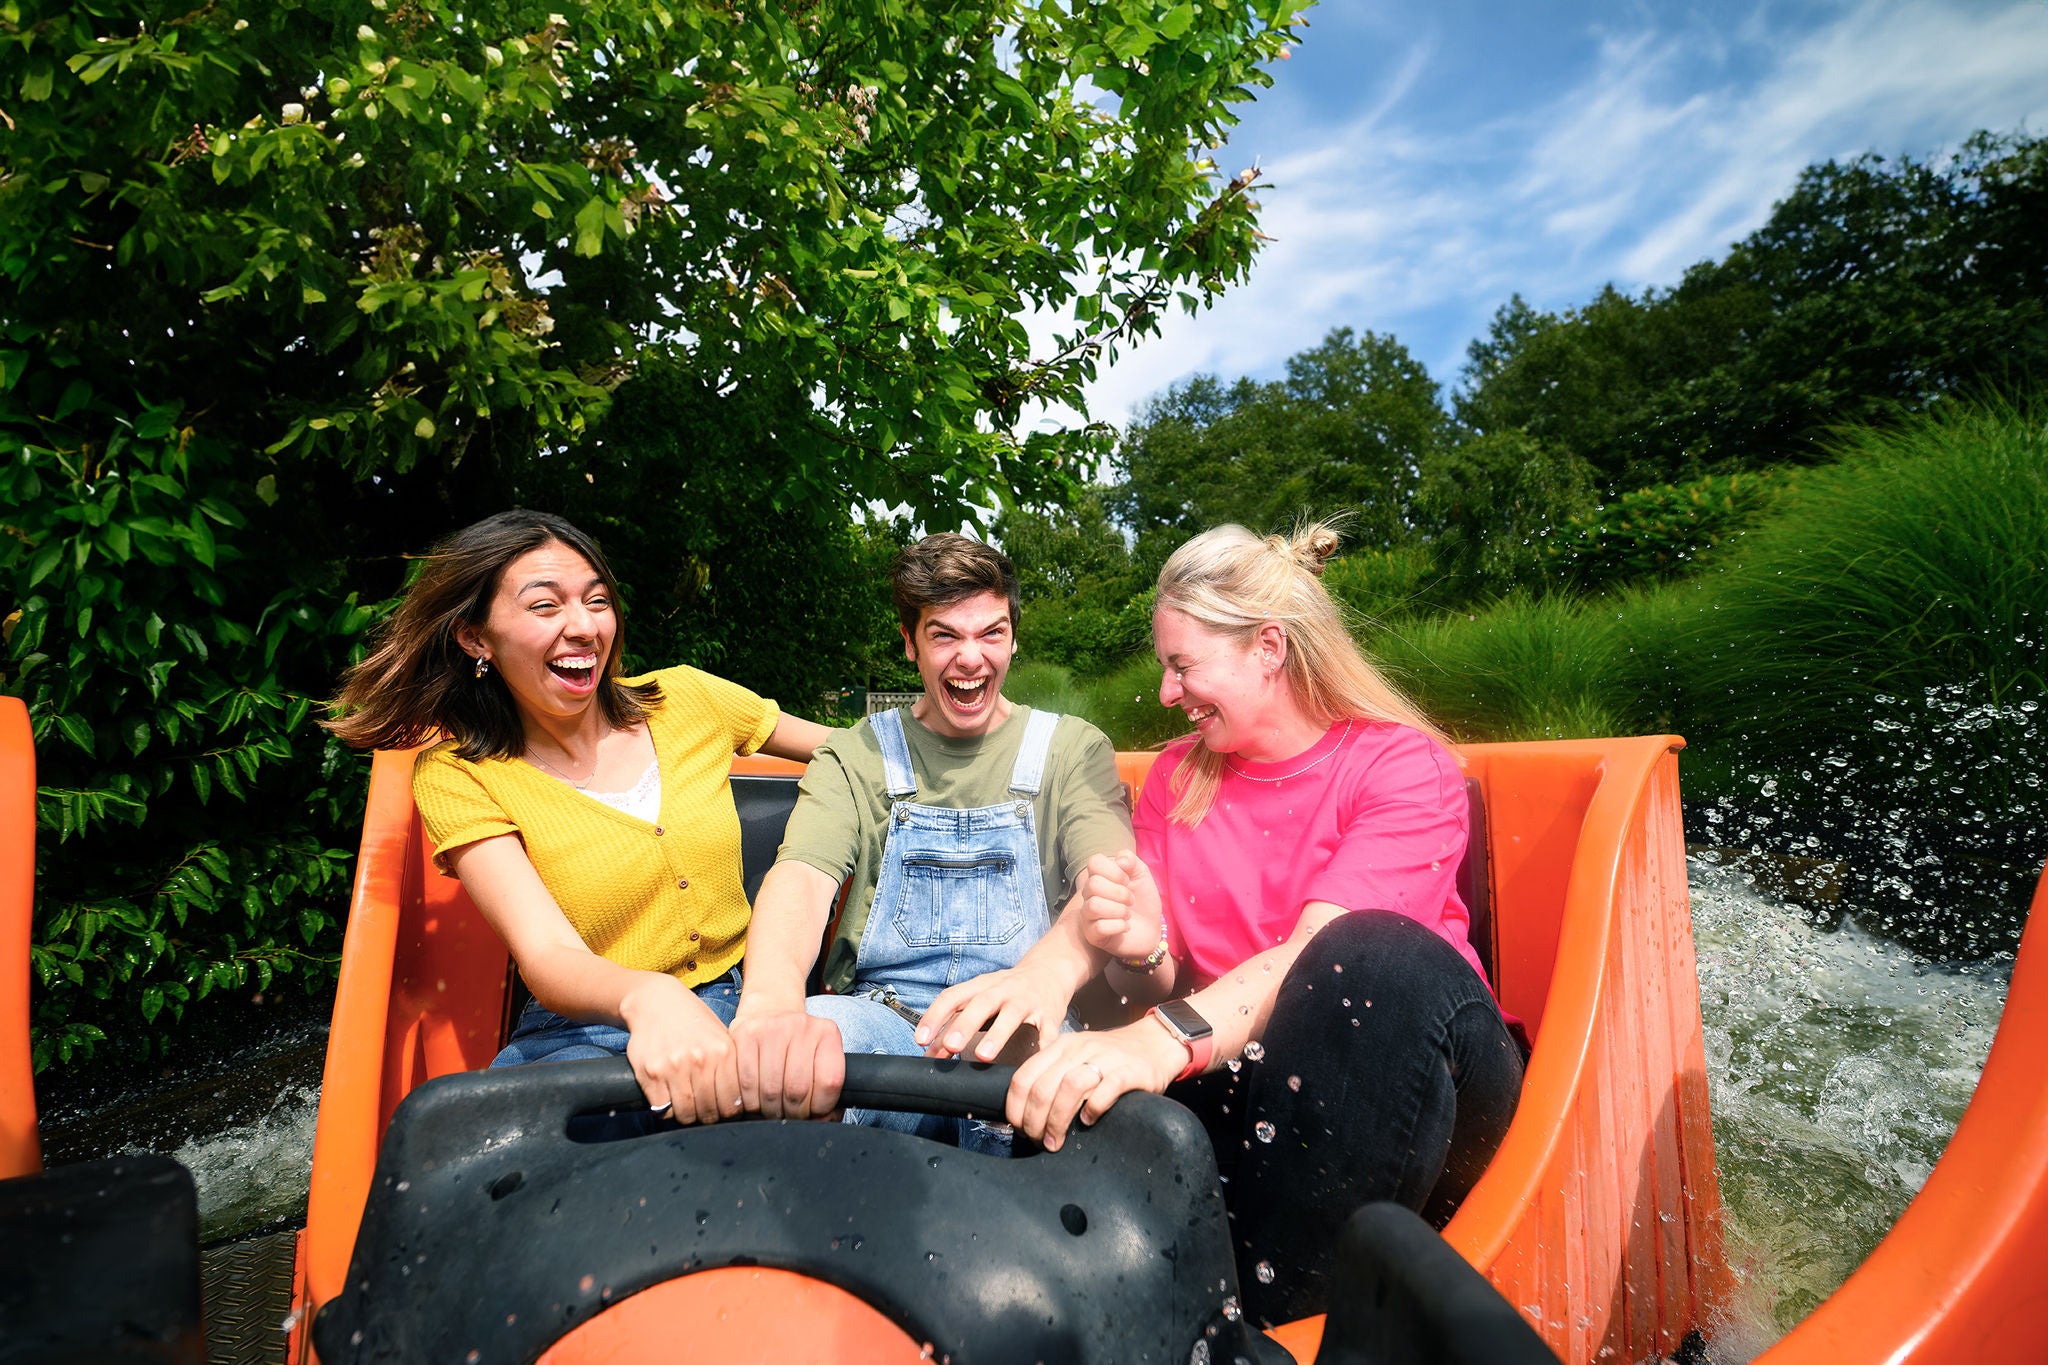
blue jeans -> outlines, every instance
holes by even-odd
[[[807,1014],[832,1021],[838,1028],[845,1053],[917,1056],[923,1051],[915,1043],[913,1025],[889,1007],[864,995],[812,996],[805,1001]],[[845,1121],[933,1139],[987,1155],[1005,1157],[1011,1155],[1012,1133],[1006,1124],[978,1119],[958,1119],[918,1113],[882,1111],[856,1108],[845,1111]]]
[[[585,1060],[625,1055],[629,1033],[613,1024],[574,1021],[541,1006],[537,1000],[528,1000],[504,1049],[492,1060],[491,1067],[515,1066],[544,1061]],[[722,977],[694,988],[699,999],[728,1027],[736,1013],[741,987],[741,970],[735,968]]]

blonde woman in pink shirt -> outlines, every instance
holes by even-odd
[[[1191,1107],[1211,1133],[1233,1213],[1245,1306],[1255,1321],[1280,1322],[1325,1309],[1327,1261],[1344,1220],[1364,1202],[1393,1198],[1442,1223],[1475,1181],[1501,1141],[1519,1099],[1523,1061],[1467,938],[1467,911],[1454,886],[1467,837],[1468,807],[1461,772],[1435,727],[1364,659],[1318,576],[1339,542],[1331,528],[1312,524],[1286,539],[1225,525],[1183,544],[1161,571],[1153,626],[1164,705],[1184,710],[1196,732],[1160,755],[1135,811],[1137,855],[1094,859],[1082,882],[1085,936],[1109,956],[1112,984],[1135,1002],[1161,1002],[1125,1028],[1064,1034],[1020,1067],[1008,1097],[1009,1121],[1055,1149],[1076,1117],[1088,1124],[1131,1089],[1167,1093]]]

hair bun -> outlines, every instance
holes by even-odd
[[[1328,524],[1317,522],[1307,524],[1297,528],[1289,543],[1289,547],[1295,558],[1314,575],[1321,576],[1328,561],[1336,555],[1342,541],[1336,530]]]

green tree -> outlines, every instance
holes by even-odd
[[[1448,576],[1454,593],[1468,597],[1544,585],[1547,542],[1557,529],[1593,509],[1592,473],[1584,461],[1518,428],[1478,435],[1437,455],[1425,467],[1417,504],[1434,536],[1432,549],[1439,568]]]
[[[1050,597],[1127,597],[1132,588],[1133,564],[1122,532],[1112,523],[1107,509],[1105,488],[1087,485],[1057,505],[1039,509],[1017,508],[1006,510],[995,527],[995,537],[1017,568],[1021,597],[1027,602]]]
[[[732,667],[782,671],[742,642],[763,598],[733,563],[789,554],[741,530],[752,508],[780,535],[841,534],[847,509],[871,499],[947,523],[969,506],[1059,486],[1093,446],[1085,431],[1026,443],[1012,431],[1026,402],[1073,403],[1101,360],[1153,330],[1166,306],[1198,307],[1244,273],[1257,241],[1249,178],[1223,181],[1204,158],[1292,33],[1296,2],[1117,4],[599,0],[581,6],[405,0],[166,6],[142,0],[0,2],[0,520],[0,617],[7,621],[3,686],[29,699],[41,755],[37,1049],[58,1059],[208,993],[331,968],[363,771],[310,728],[309,715],[416,551],[457,524],[517,500],[553,500],[630,544],[651,616]],[[683,404],[693,423],[671,450],[642,433],[619,447],[671,463],[678,485],[627,476],[597,442],[615,389],[621,406]],[[1077,319],[1049,352],[1033,353],[1020,318],[1042,308]],[[665,596],[685,555],[706,566],[708,594],[686,612]],[[714,514],[679,485],[698,478],[730,500]]]
[[[1449,422],[1427,370],[1393,337],[1338,328],[1317,345],[1288,359],[1285,381],[1262,384],[1242,378],[1227,388],[1212,376],[1197,376],[1145,405],[1119,448],[1116,461],[1126,480],[1113,499],[1119,516],[1146,541],[1148,531],[1188,534],[1231,520],[1262,530],[1282,528],[1300,515],[1352,514],[1352,533],[1363,544],[1383,547],[1404,540],[1420,468],[1449,436]]]
[[[1766,223],[1719,260],[1696,264],[1676,287],[1629,297],[1609,288],[1583,307],[1558,315],[1537,312],[1517,297],[1497,314],[1488,336],[1471,347],[1455,407],[1461,422],[1484,433],[1518,428],[1588,461],[1607,497],[1646,485],[1824,458],[1828,433],[1843,426],[1888,421],[1952,393],[2012,387],[2048,364],[2048,138],[1979,133],[1943,162],[1870,156],[1809,167]]]

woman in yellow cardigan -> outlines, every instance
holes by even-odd
[[[612,575],[595,543],[563,518],[517,509],[478,522],[437,546],[365,659],[345,673],[329,729],[356,747],[397,748],[444,736],[415,763],[414,792],[439,867],[459,878],[484,917],[504,940],[534,998],[495,1065],[625,1053],[657,1115],[678,1108],[706,1123],[739,1108],[740,1084],[729,1033],[750,910],[742,889],[739,826],[728,778],[732,755],[759,751],[803,761],[829,732],[734,684],[685,666],[620,678],[623,620]]]

